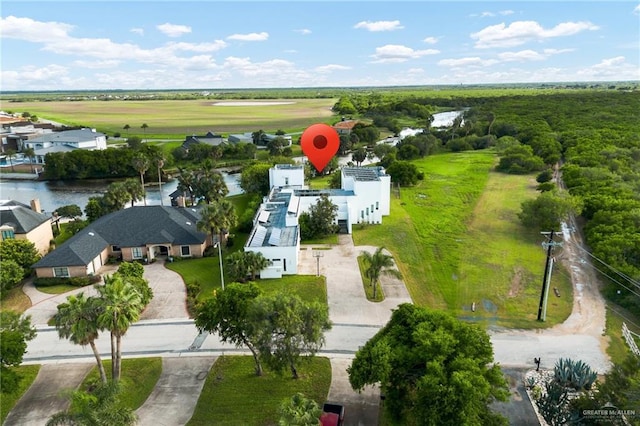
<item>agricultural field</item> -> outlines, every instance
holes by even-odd
[[[159,138],[180,136],[192,134],[203,134],[209,131],[224,133],[250,132],[262,129],[268,132],[274,132],[279,129],[289,132],[297,132],[316,122],[328,122],[333,115],[331,108],[337,100],[333,98],[321,99],[286,99],[227,101],[201,99],[193,100],[125,101],[77,101],[25,102],[13,103],[5,101],[0,102],[0,109],[17,112],[28,112],[33,115],[65,124],[92,127],[111,136],[118,131],[124,137],[136,135],[141,137]],[[127,124],[131,127],[127,130],[122,129]],[[147,124],[148,128],[142,129],[142,124]]]
[[[430,156],[415,162],[425,174],[425,179],[413,187],[392,191],[391,217],[385,217],[383,226],[354,226],[354,240],[356,245],[369,244],[384,246],[393,253],[415,304],[447,310],[460,318],[503,326],[529,328],[542,326],[536,319],[545,259],[545,253],[540,244],[544,238],[524,228],[517,218],[521,202],[536,195],[534,176],[507,175],[491,171],[497,157],[490,150]],[[567,273],[558,267],[553,275],[552,286],[558,288],[561,297],[550,295],[545,327],[562,322],[570,314],[572,303],[571,283]],[[471,311],[475,301],[476,309]]]

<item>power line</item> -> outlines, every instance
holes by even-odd
[[[579,244],[570,242],[576,247],[583,251],[591,257],[606,266],[622,278],[632,284],[636,287],[640,289],[640,282],[637,281],[620,271],[608,264],[591,253],[586,249]]]

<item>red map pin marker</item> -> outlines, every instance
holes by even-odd
[[[303,153],[307,156],[318,172],[321,172],[331,160],[338,150],[340,142],[338,134],[334,128],[325,124],[314,124],[307,128],[303,133],[301,137],[301,146]]]

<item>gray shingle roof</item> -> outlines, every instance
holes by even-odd
[[[29,206],[12,200],[0,200],[0,226],[4,225],[8,225],[12,226],[16,234],[25,234],[36,228],[45,222],[49,220],[49,217],[41,213],[33,211]]]
[[[86,265],[108,246],[113,245],[124,247],[140,247],[149,244],[160,244],[185,245],[202,244],[206,238],[206,234],[197,230],[197,222],[199,218],[199,214],[195,209],[159,206],[136,206],[109,214],[100,218],[82,230],[35,264],[34,268],[44,267],[73,266]]]

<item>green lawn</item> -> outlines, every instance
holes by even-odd
[[[197,404],[194,414],[188,424],[192,426],[201,425],[276,425],[279,418],[278,410],[282,401],[299,392],[321,404],[326,400],[331,382],[331,367],[328,358],[314,357],[299,366],[300,379],[294,380],[287,374],[280,376],[267,371],[260,377],[255,376],[253,358],[249,356],[221,356],[212,367]]]
[[[23,366],[14,367],[21,377],[18,387],[13,393],[2,393],[0,396],[0,424],[4,423],[6,418],[17,402],[32,384],[36,377],[41,366],[39,365],[21,365]]]
[[[545,254],[540,245],[543,236],[521,227],[516,216],[522,201],[536,195],[531,176],[518,176],[499,174],[491,171],[496,155],[489,150],[431,156],[415,162],[425,174],[425,179],[412,188],[401,188],[399,195],[393,190],[390,216],[384,218],[382,226],[354,226],[354,241],[356,245],[384,246],[392,252],[414,302],[419,305],[448,310],[459,317],[502,325],[528,328],[552,325],[563,321],[569,315],[571,308],[571,285],[567,275],[558,266],[551,285],[559,288],[561,297],[550,296],[546,324],[536,322],[539,289],[543,274]],[[475,301],[476,312],[469,310]]]
[[[125,406],[135,410],[143,404],[152,392],[162,372],[162,358],[139,358],[123,359],[120,383],[121,387],[120,396],[121,403]],[[81,387],[84,389],[88,388],[92,383],[99,381],[99,373],[97,367],[94,367],[85,378]],[[103,362],[108,379],[111,377],[111,359],[105,359]]]

